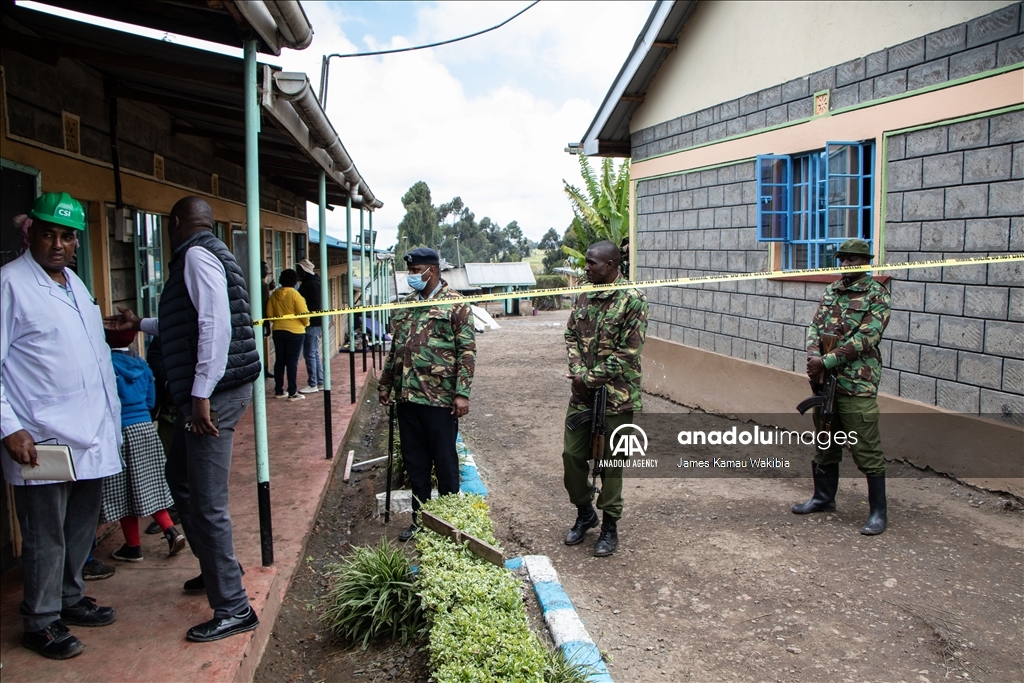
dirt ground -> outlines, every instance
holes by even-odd
[[[561,427],[568,395],[562,335],[567,312],[549,312],[534,317],[499,320],[503,329],[478,335],[478,360],[470,411],[460,427],[488,487],[496,534],[508,554],[548,554],[616,681],[853,681],[927,683],[943,680],[1024,681],[1024,517],[1019,502],[1000,495],[976,491],[935,475],[889,478],[889,529],[878,538],[857,533],[867,514],[865,483],[850,463],[844,462],[837,513],[799,517],[789,513],[790,504],[810,497],[810,479],[626,479],[619,551],[610,558],[592,558],[595,530],[582,545],[569,548],[561,542],[575,515],[561,484]],[[383,490],[383,471],[359,473],[346,485],[338,472],[309,543],[307,568],[299,568],[255,681],[426,681],[426,656],[415,648],[346,648],[326,641],[311,609],[324,589],[322,566],[338,560],[352,544],[376,543],[383,526],[371,513],[372,491]],[[350,443],[358,461],[383,454],[387,434],[382,411],[372,405],[361,413]],[[685,412],[687,408],[645,395],[647,412]],[[386,531],[394,539],[408,521],[399,515]],[[792,459],[808,463],[814,452],[794,448]],[[697,418],[720,429],[725,418],[708,415]]]

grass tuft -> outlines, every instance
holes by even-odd
[[[320,622],[336,639],[361,643],[364,650],[371,641],[386,638],[406,644],[418,635],[425,623],[410,560],[402,551],[390,544],[382,537],[379,545],[354,547],[351,554],[341,562],[327,566],[330,589],[321,599]]]

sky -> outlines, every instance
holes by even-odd
[[[592,2],[545,0],[503,27],[478,37],[443,47],[385,56],[332,59],[326,111],[365,181],[385,206],[373,213],[378,245],[387,248],[397,240],[397,227],[405,212],[400,198],[420,179],[429,185],[435,206],[459,196],[479,220],[485,216],[502,225],[516,220],[526,236],[537,241],[553,226],[561,235],[573,217],[561,181],[582,185],[577,158],[563,151],[569,142],[579,142],[632,47],[652,7],[652,0]],[[308,74],[315,90],[319,85],[322,54],[363,52],[425,44],[462,36],[498,24],[526,7],[530,0],[474,2],[307,2],[302,5],[314,29],[313,43],[303,51],[286,50],[278,57],[260,54],[260,61]],[[139,34],[241,57],[241,50],[86,16],[24,0],[17,4]],[[328,234],[345,239],[344,211],[327,212]],[[316,205],[307,206],[310,227],[319,227]]]
[[[515,219],[528,237],[537,241],[552,226],[561,234],[573,217],[562,187],[562,179],[581,185],[577,158],[564,152],[567,143],[580,141],[628,54],[654,2],[564,2],[545,0],[501,29],[453,45],[402,54],[332,60],[327,112],[361,173],[384,207],[375,212],[374,224],[381,246],[393,244],[405,210],[400,200],[410,186],[421,179],[429,185],[435,206],[460,195],[478,219],[487,216],[503,225]],[[470,33],[499,23],[530,4],[522,2],[306,2],[302,4],[315,30],[312,45],[304,51],[285,51],[276,61],[286,69],[306,72],[315,88],[319,83],[321,54],[361,52],[434,42]],[[344,212],[328,212],[328,233],[344,239]],[[316,226],[317,212],[310,206],[311,225]]]

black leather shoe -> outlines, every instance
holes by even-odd
[[[260,622],[253,608],[249,607],[240,614],[223,618],[215,618],[189,629],[186,636],[188,640],[195,642],[211,642],[255,629]]]
[[[184,582],[183,589],[186,592],[190,592],[205,591],[205,583],[202,574],[197,576]],[[238,565],[240,573],[243,577],[245,575],[245,571],[239,561]]]
[[[399,534],[398,539],[402,543],[409,541],[419,529],[418,524],[412,524],[409,528]]]
[[[153,521],[148,526],[145,530],[145,533],[149,535],[154,535],[159,534],[164,532],[157,522]]]
[[[618,545],[617,532],[617,520],[610,517],[605,513],[599,538],[595,548],[594,557],[604,557],[612,555],[616,550]]]
[[[60,620],[66,624],[75,626],[96,627],[108,625],[116,621],[116,611],[111,607],[98,606],[91,597],[84,597],[74,606],[61,608]]]
[[[68,628],[59,621],[55,621],[43,629],[35,632],[24,632],[22,639],[23,646],[38,653],[47,658],[58,660],[68,659],[81,654],[84,649],[84,644],[69,632]]]
[[[587,530],[597,526],[599,522],[597,514],[592,504],[578,506],[578,515],[574,525],[569,531],[564,541],[565,544],[571,546],[579,544],[584,540]]]
[[[172,526],[163,534],[168,544],[168,557],[173,556],[180,552],[186,546],[186,540],[184,536],[180,534],[176,528]]]

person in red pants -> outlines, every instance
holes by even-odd
[[[121,406],[121,421],[123,440],[121,454],[126,467],[119,473],[104,479],[101,522],[119,520],[125,540],[124,544],[110,555],[116,560],[127,562],[141,562],[143,558],[139,528],[139,517],[151,515],[162,530],[168,545],[168,556],[177,555],[185,546],[185,537],[175,528],[167,510],[173,503],[164,472],[166,457],[162,444],[152,422],[150,410],[155,406],[156,396],[154,376],[147,363],[128,348],[136,338],[136,332],[118,332],[106,330],[106,340],[112,351],[112,359]]]

